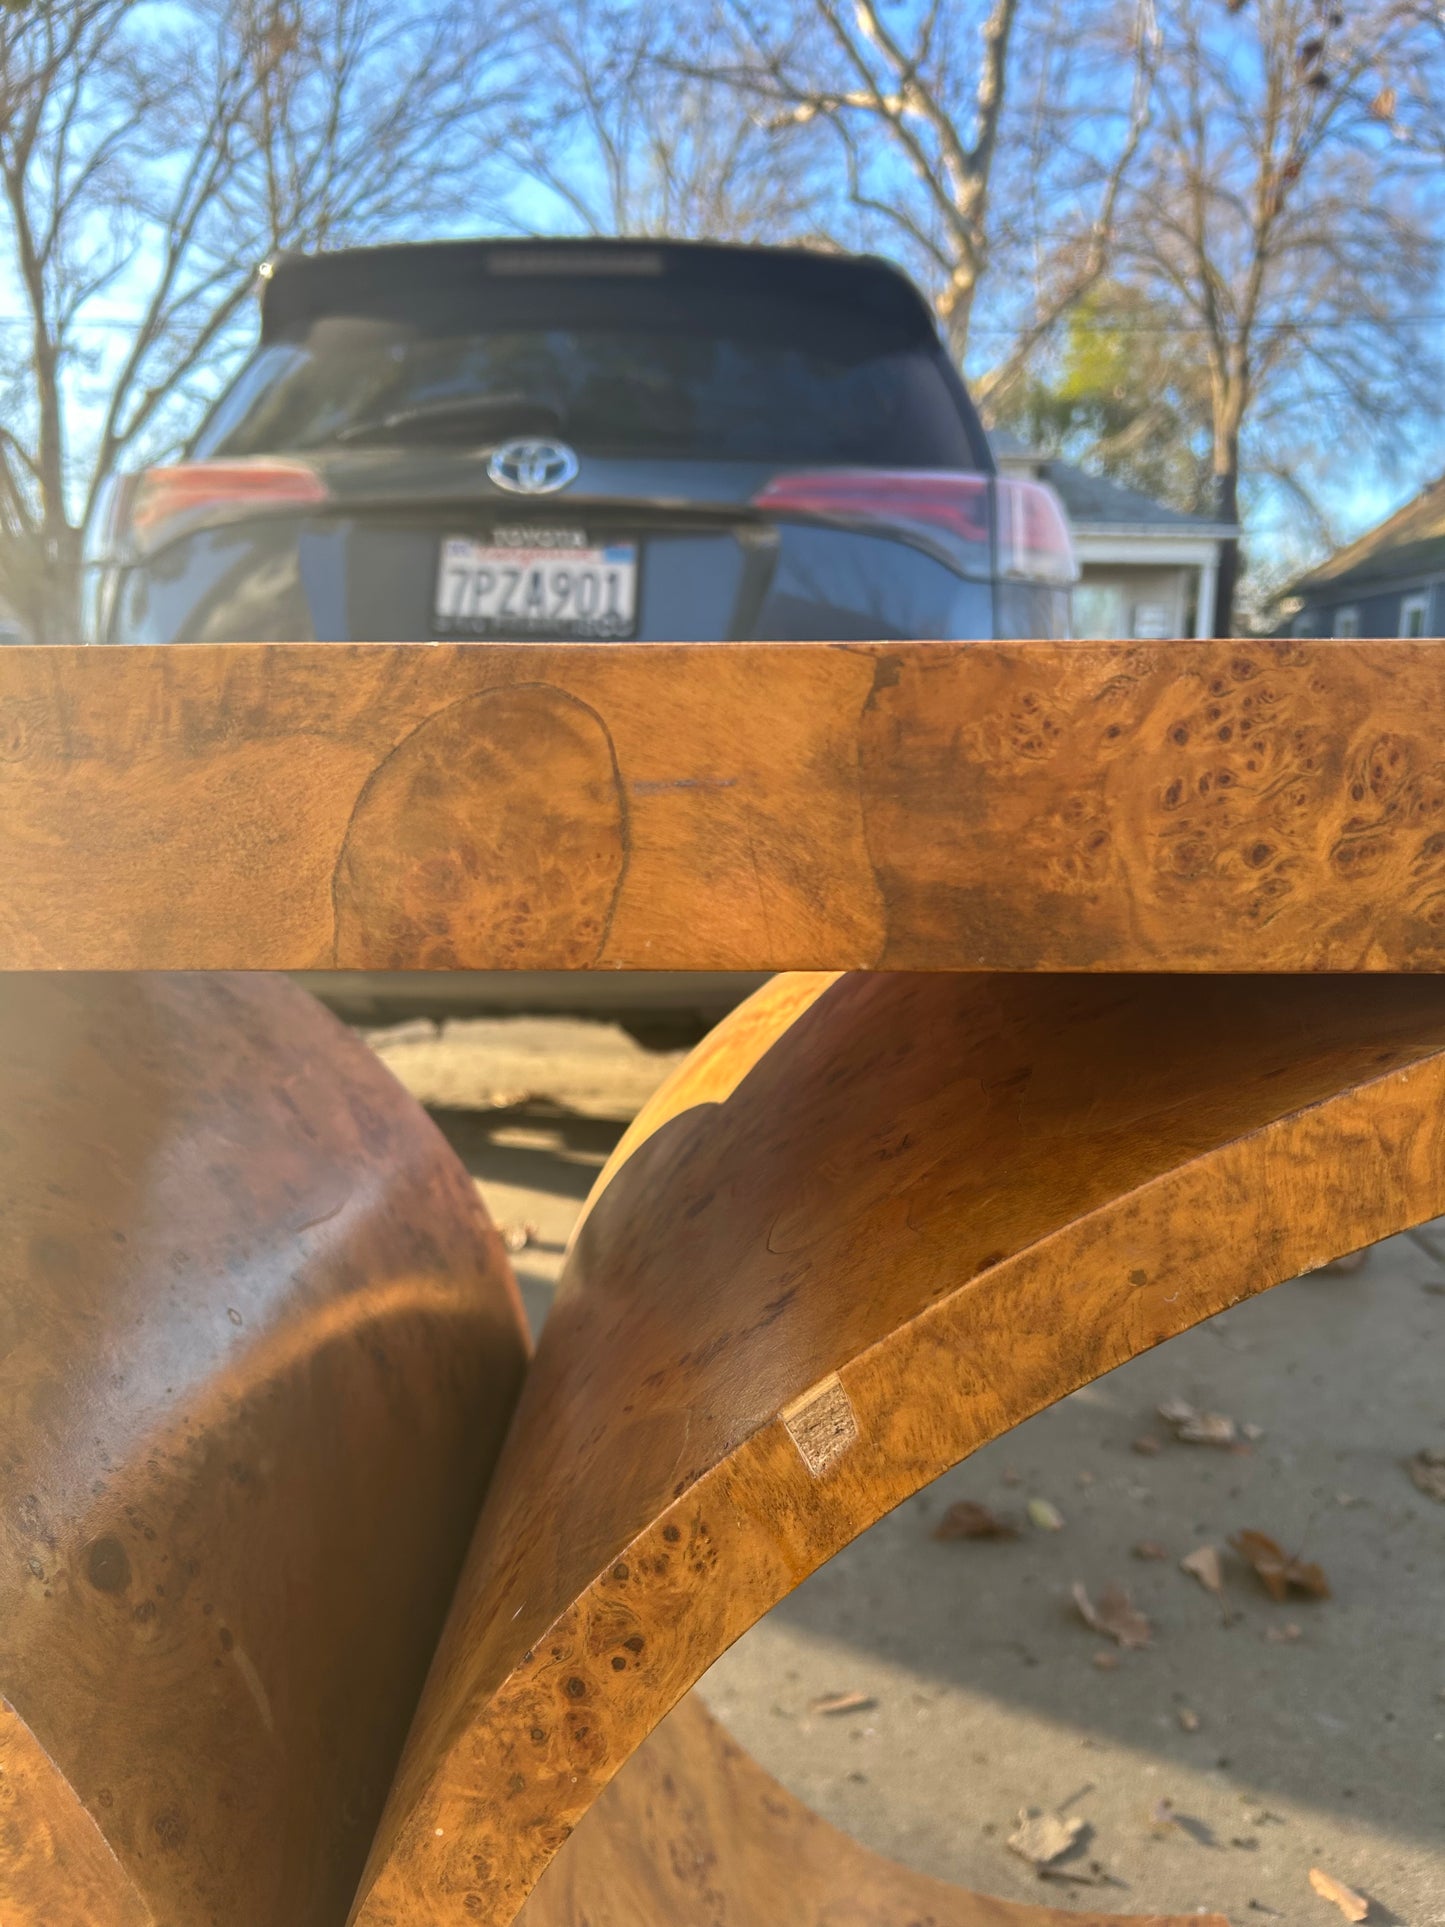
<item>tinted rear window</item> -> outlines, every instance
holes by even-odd
[[[421,322],[390,314],[326,316],[262,347],[196,439],[197,456],[238,456],[346,445],[485,445],[513,434],[555,433],[587,454],[955,468],[976,466],[967,427],[937,346],[870,318],[831,314],[812,303],[734,302],[726,314],[686,312],[675,299],[649,305],[634,288],[616,303],[591,304],[585,325],[577,325],[565,289],[555,288],[545,311],[527,314],[536,294],[464,329],[454,309]]]

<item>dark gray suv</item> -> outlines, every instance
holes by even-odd
[[[810,251],[677,243],[554,241],[425,243],[283,257],[264,270],[259,345],[178,464],[116,479],[86,536],[86,634],[96,642],[471,638],[644,640],[961,638],[1065,634],[1073,559],[1063,514],[1047,488],[997,477],[984,433],[916,288],[884,261]]]

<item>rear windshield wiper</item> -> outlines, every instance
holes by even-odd
[[[496,433],[559,432],[564,424],[563,411],[552,403],[535,400],[519,393],[481,397],[449,397],[400,407],[383,415],[356,422],[338,431],[331,439],[338,443],[384,438],[414,430],[449,428]]]

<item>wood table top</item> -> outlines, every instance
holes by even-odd
[[[1445,641],[1268,641],[622,644],[250,644],[147,648],[15,647],[0,652],[0,968],[709,969],[917,969],[1039,971],[1437,971],[1445,969]]]

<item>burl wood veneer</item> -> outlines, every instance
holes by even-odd
[[[700,1742],[684,1783],[670,1765],[689,1728],[584,1822],[606,1784],[717,1655],[810,1572],[883,1513],[976,1448],[1079,1385],[1242,1297],[1445,1209],[1445,980],[878,975],[781,977],[724,1023],[642,1113],[596,1185],[522,1395],[352,1917],[354,1927],[456,1927],[512,1921],[554,1854],[560,1857],[527,1913],[528,1927],[761,1927],[932,1919],[951,1927],[1054,1920],[940,1891],[885,1868],[867,1876],[713,1739]],[[798,1887],[770,1884],[798,1855]]]
[[[1433,641],[1256,641],[654,645],[260,645],[0,650],[0,968],[823,968],[1262,971],[1445,970],[1445,645]]]
[[[1019,1907],[929,1882],[840,1839],[742,1756],[686,1693],[726,1644],[881,1513],[1027,1414],[1246,1295],[1445,1209],[1445,813],[1445,647],[1437,643],[346,646],[0,651],[0,966],[143,973],[0,978],[0,1920],[13,1927],[544,1927],[1105,1927],[1106,1917]],[[774,981],[716,1032],[636,1120],[592,1193],[532,1367],[507,1266],[464,1171],[383,1069],[293,988],[268,978],[145,975],[149,968],[766,968],[818,966]]]
[[[437,1132],[369,1052],[293,985],[271,977],[0,977],[0,1920],[8,1927],[318,1927],[344,1918],[526,1363],[526,1339],[507,1262],[470,1182]]]
[[[864,1848],[819,1818],[763,1771],[690,1694],[662,1723],[600,1796],[518,1915],[519,1927],[765,1927],[1012,1927],[1229,1927],[1222,1916],[1115,1915],[1015,1903],[968,1891],[915,1872]]]

